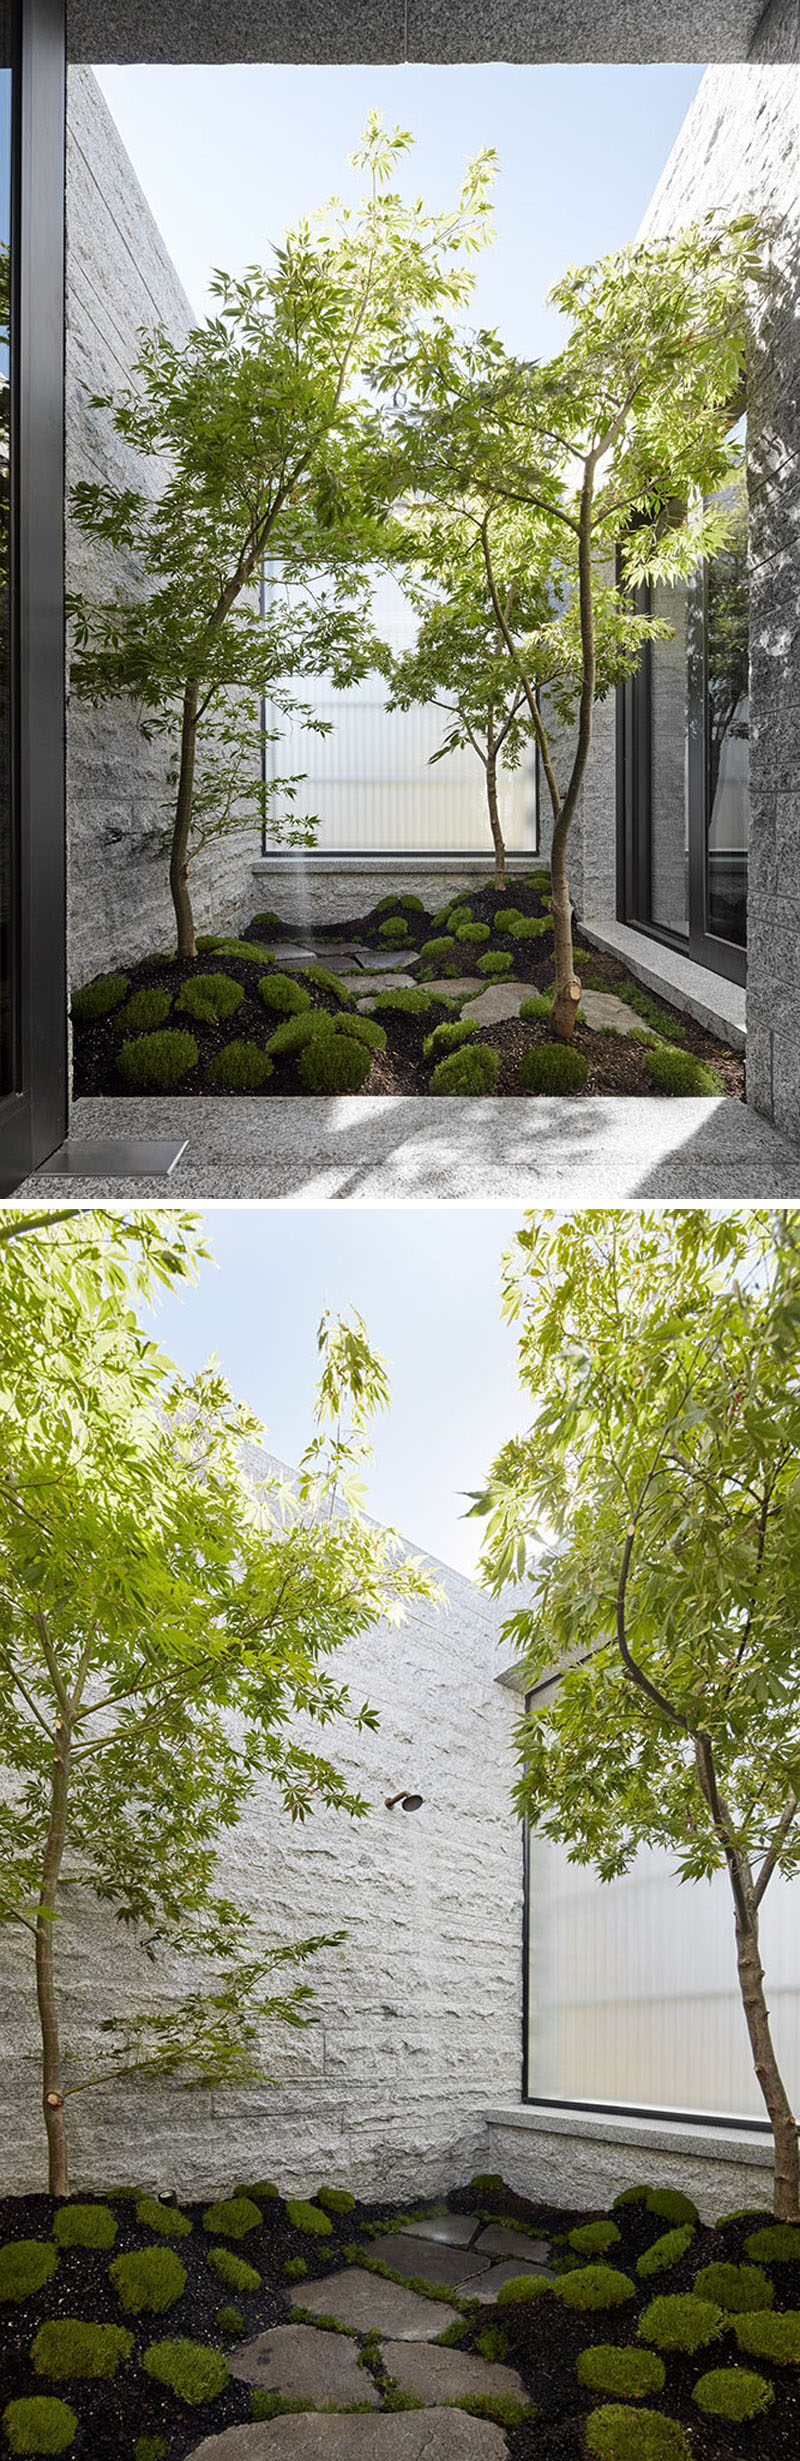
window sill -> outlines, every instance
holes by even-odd
[[[608,2207],[623,2188],[644,2183],[681,2188],[694,2198],[703,2221],[715,2222],[723,2212],[745,2206],[772,2209],[773,2151],[771,2137],[746,2125],[729,2127],[677,2118],[641,2118],[559,2105],[521,2104],[484,2112],[488,2138],[486,2168],[500,2172],[509,2186],[532,2200],[572,2207]]]

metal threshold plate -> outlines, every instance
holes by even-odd
[[[186,1149],[188,1140],[99,1139],[67,1140],[42,1167],[42,1175],[92,1179],[117,1178],[131,1180],[169,1176]]]

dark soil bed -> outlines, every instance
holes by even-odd
[[[110,1012],[86,1021],[79,995],[74,1015],[74,1087],[77,1095],[121,1095],[146,1089],[205,1095],[223,1090],[213,1082],[212,1065],[230,1043],[248,1042],[264,1053],[281,1018],[264,1005],[257,985],[268,971],[277,972],[294,947],[309,945],[309,937],[266,918],[247,926],[241,948],[233,949],[224,938],[205,938],[195,961],[180,961],[164,952],[135,962],[123,970],[127,989]],[[546,877],[540,873],[501,892],[491,884],[462,898],[459,910],[489,933],[486,939],[461,941],[442,921],[398,896],[346,924],[315,926],[312,937],[318,961],[336,972],[336,948],[346,940],[395,961],[398,973],[432,939],[450,939],[451,956],[412,965],[414,983],[426,988],[426,977],[480,975],[479,959],[492,953],[511,959],[511,977],[536,994],[551,994],[554,972]],[[715,1083],[694,1088],[744,1099],[744,1063],[740,1056],[690,1018],[638,989],[615,958],[590,950],[577,957],[577,971],[584,988],[621,993],[641,1012],[636,1025],[714,1071]],[[424,1057],[423,1042],[437,1023],[470,1015],[471,1000],[447,994],[434,998],[422,1016],[377,1010],[376,1019],[386,1032],[386,1049],[375,1054],[359,1091],[369,1096],[427,1093],[436,1060]],[[161,992],[170,1005],[162,1025],[192,1033],[198,1056],[187,1072],[159,1089],[131,1085],[120,1071],[120,1057],[127,1039],[123,1013],[132,996],[142,991]],[[653,1095],[647,1048],[642,1042],[578,1023],[574,1046],[587,1063],[588,1075],[580,1091],[590,1095]],[[546,1017],[525,1023],[517,1019],[478,1026],[470,1045],[486,1044],[499,1055],[498,1095],[520,1094],[519,1067],[532,1046],[551,1041]],[[235,1013],[223,1022],[199,1021],[180,1012],[180,995],[187,982],[211,972],[229,976],[245,995]],[[302,1096],[297,1053],[273,1058],[272,1073],[259,1093]],[[315,1011],[342,1015],[337,997],[302,974],[295,976]],[[544,925],[540,936],[521,936],[494,921],[508,909]],[[384,926],[397,920],[407,928],[396,944],[385,936]],[[351,985],[351,1009],[358,991],[358,980]],[[504,979],[485,973],[484,983]],[[252,958],[242,952],[245,943],[253,948]]]

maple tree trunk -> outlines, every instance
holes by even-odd
[[[194,923],[188,885],[188,844],[192,817],[199,691],[197,683],[190,681],[185,688],[182,719],[179,779],[170,860],[170,886],[176,918],[178,955],[183,958],[194,958],[196,953]]]
[[[554,825],[550,864],[555,966],[555,989],[550,1018],[551,1030],[558,1040],[569,1042],[573,1039],[577,1009],[580,1001],[580,984],[574,973],[572,942],[572,910],[566,863],[568,824],[563,822],[563,814]]]
[[[68,2192],[67,2144],[53,1956],[58,1887],[66,1835],[68,1771],[71,1737],[64,1719],[57,1719],[51,1779],[50,1815],[44,1853],[36,1929],[36,1984],[42,2044],[42,2083],[44,2119],[48,2145],[49,2192],[52,2197],[65,2197]]]
[[[757,1911],[750,1906],[746,1923],[736,1914],[736,1944],[740,1988],[757,2080],[768,2112],[774,2138],[774,2212],[778,2219],[794,2222],[800,2221],[800,2164],[796,2121],[781,2077],[771,2035],[760,1954]]]
[[[504,888],[506,880],[505,863],[505,846],[499,814],[497,790],[497,755],[490,751],[486,764],[486,777],[487,797],[491,829],[495,852],[495,885],[499,888]]]

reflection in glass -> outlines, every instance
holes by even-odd
[[[653,643],[651,677],[651,798],[650,889],[648,921],[661,929],[683,937],[688,933],[688,833],[687,742],[688,738],[687,675],[687,595],[685,581],[673,583],[658,582],[652,587],[652,612],[670,625],[671,638]]]
[[[11,413],[10,318],[12,90],[10,9],[0,1],[0,1095],[13,1083],[13,958],[14,952],[10,718],[11,714],[10,667],[11,633],[10,575],[10,477]]]
[[[733,529],[725,549],[712,560],[707,570],[706,631],[707,811],[706,822],[706,928],[711,935],[746,946],[749,791],[747,502],[743,483],[737,491]]]

